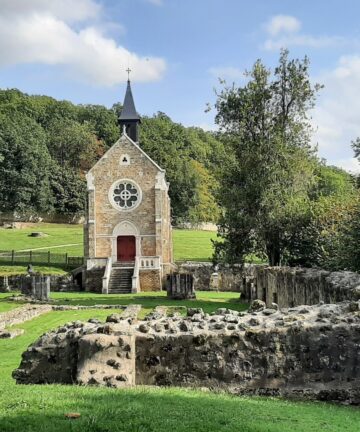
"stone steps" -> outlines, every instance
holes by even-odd
[[[110,277],[108,293],[112,294],[122,294],[131,293],[132,285],[133,268],[125,268],[121,266],[112,267],[112,271]],[[125,263],[120,263],[123,264]]]

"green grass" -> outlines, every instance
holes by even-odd
[[[13,265],[15,266],[9,265],[0,265],[0,276],[4,276],[4,275],[8,276],[22,274],[27,274],[27,266]],[[41,273],[45,275],[64,275],[68,273],[67,271],[59,267],[43,266],[34,265],[33,267],[33,271]]]
[[[39,251],[46,252],[49,250],[53,253],[67,253],[71,256],[83,256],[83,229],[81,225],[51,224],[40,224],[33,224],[31,228],[17,229],[8,229],[0,228],[0,250],[22,250],[43,248]],[[176,261],[181,260],[210,261],[212,254],[212,246],[211,239],[216,239],[216,233],[206,231],[188,230],[175,230],[173,231],[174,245],[174,255]],[[40,231],[48,235],[47,237],[29,237],[29,234],[35,231]],[[52,248],[56,246],[70,244],[74,244],[77,243],[77,246],[67,246]]]
[[[17,229],[8,229],[0,228],[0,250],[18,250],[42,248],[41,251],[47,252],[49,250],[54,253],[67,253],[73,256],[83,256],[83,229],[82,225],[51,224],[40,224],[34,224],[31,228]],[[210,260],[212,253],[212,246],[211,239],[216,239],[216,233],[207,231],[189,230],[180,230],[174,229],[173,234],[175,260],[187,260],[206,261]],[[48,235],[48,237],[29,237],[28,235],[35,231],[40,231]],[[53,248],[50,247],[78,243],[78,246],[68,246]]]
[[[176,261],[184,261],[188,260],[195,261],[210,261],[213,251],[212,243],[211,240],[216,240],[216,233],[214,232],[194,230],[188,230],[181,229],[173,231],[174,257]]]
[[[247,304],[239,302],[239,293],[234,292],[222,293],[199,291],[196,294],[198,299],[183,301],[167,299],[165,291],[160,292],[144,292],[136,294],[128,294],[118,295],[114,294],[106,295],[97,295],[82,292],[76,293],[51,293],[51,298],[58,304],[78,305],[115,304],[120,304],[124,305],[133,304],[140,304],[144,307],[149,309],[160,305],[176,307],[180,306],[195,307],[203,308],[205,312],[210,313],[221,307],[227,307],[236,310],[242,311],[247,309]]]
[[[48,247],[70,244],[78,244],[78,246],[72,246],[61,248],[57,248],[49,249],[53,252],[64,253],[66,252],[74,256],[81,256],[83,253],[83,230],[82,225],[58,224],[51,224],[40,223],[34,224],[29,228],[17,229],[8,229],[0,228],[0,250],[19,250],[40,248],[44,247],[43,251],[46,252]],[[49,236],[46,237],[29,237],[29,234],[36,231],[40,231]]]
[[[344,432],[357,432],[360,420],[360,410],[321,403],[299,403],[270,398],[246,398],[178,388],[135,388],[126,390],[89,387],[54,385],[16,385],[11,377],[11,372],[19,365],[21,354],[35,339],[48,330],[75,319],[86,320],[93,316],[103,320],[112,310],[84,310],[51,312],[18,326],[25,330],[24,334],[12,340],[0,340],[0,432],[9,432],[170,432],[307,432],[313,431]],[[104,296],[75,293],[69,294],[54,293],[53,298],[60,303],[70,303],[91,304],[105,302],[120,302],[126,296]],[[199,299],[191,305],[208,304],[211,309],[216,304],[227,305],[233,308],[240,304],[235,302],[234,293],[199,293]],[[127,300],[148,305],[147,301],[157,304],[167,304],[161,292],[157,296],[152,295],[128,296]],[[76,420],[69,420],[63,415],[70,412],[79,412],[82,416]],[[6,295],[1,295],[1,300],[6,300]]]

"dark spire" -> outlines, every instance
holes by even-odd
[[[129,78],[127,82],[127,87],[124,100],[123,107],[121,113],[119,117],[119,124],[122,132],[124,126],[125,126],[127,135],[134,141],[138,143],[138,126],[141,121],[140,117],[136,110],[132,93],[130,82]]]

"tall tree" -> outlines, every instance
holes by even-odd
[[[307,214],[309,202],[309,191],[314,181],[313,171],[316,165],[316,160],[310,145],[311,129],[307,111],[314,106],[315,96],[320,87],[311,85],[308,74],[309,60],[289,60],[288,51],[282,50],[279,62],[273,74],[259,61],[255,63],[251,71],[246,73],[247,83],[242,87],[225,87],[218,96],[216,121],[224,135],[225,145],[232,156],[227,159],[222,174],[219,199],[223,209],[219,232],[221,240],[215,244],[216,259],[232,263],[243,263],[247,254],[254,252],[266,254],[271,265],[279,265],[283,258],[289,254],[288,248],[294,234]]]

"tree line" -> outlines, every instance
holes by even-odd
[[[33,219],[39,216],[61,215],[71,220],[84,213],[86,195],[85,174],[95,163],[120,137],[118,118],[122,108],[121,104],[115,104],[111,109],[98,105],[76,105],[66,101],[59,101],[47,96],[31,96],[23,93],[16,89],[0,90],[0,214],[23,219]],[[204,221],[216,221],[220,211],[214,193],[217,184],[216,173],[223,157],[224,147],[214,134],[195,127],[187,128],[173,121],[162,112],[150,117],[143,117],[140,140],[142,148],[166,171],[167,179],[171,185],[170,194],[174,223],[185,221],[196,223]]]

